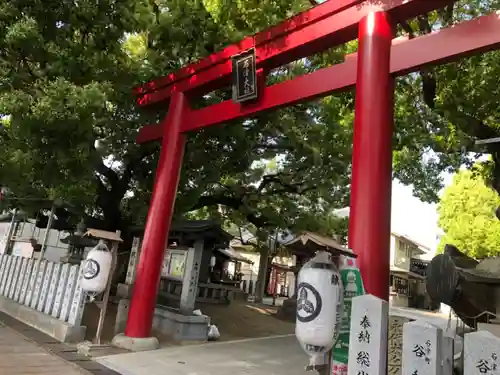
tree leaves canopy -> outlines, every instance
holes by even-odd
[[[4,116],[0,139],[0,183],[9,188],[12,197],[64,198],[99,220],[104,228],[115,229],[144,223],[151,192],[158,153],[158,144],[136,145],[133,140],[140,125],[159,122],[166,110],[143,111],[136,108],[130,89],[137,84],[174,71],[252,33],[266,28],[312,5],[306,0],[283,1],[161,0],[83,0],[37,1],[5,0],[0,6],[0,114]],[[205,129],[189,137],[175,213],[195,217],[217,216],[235,223],[249,223],[258,228],[307,229],[331,232],[345,226],[332,216],[332,210],[348,204],[354,106],[354,94],[349,92],[269,113],[247,120]],[[475,151],[472,138],[496,133],[498,118],[496,70],[500,69],[499,53],[494,52],[398,78],[395,97],[394,176],[404,183],[413,185],[415,195],[426,201],[435,201],[442,186],[441,172],[455,170],[469,159],[469,151]],[[420,17],[400,26],[398,33],[418,35],[497,9],[498,1],[461,0],[455,6]],[[352,42],[276,69],[267,77],[270,85],[342,61],[345,55],[356,50],[356,43]],[[228,90],[219,90],[191,104],[196,107],[231,98]]]
[[[439,225],[445,234],[441,239],[438,249],[442,250],[445,244],[452,244],[468,255],[477,259],[493,256],[497,256],[500,252],[500,221],[495,215],[495,211],[500,205],[500,198],[496,192],[486,185],[481,173],[473,173],[477,171],[462,170],[454,176],[452,184],[445,189],[438,207]]]

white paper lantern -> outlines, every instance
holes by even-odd
[[[83,276],[81,282],[82,289],[87,292],[100,293],[106,289],[108,278],[110,274],[112,261],[112,255],[105,243],[101,241],[94,248],[90,250],[84,263],[82,273],[83,271]]]
[[[310,365],[321,364],[321,357],[333,347],[338,338],[343,308],[343,289],[339,271],[330,258],[330,254],[326,252],[319,252],[316,256],[303,265],[298,275],[296,323],[296,337],[305,351],[311,357]]]

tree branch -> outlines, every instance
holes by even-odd
[[[407,21],[404,21],[400,22],[402,28],[408,35],[409,39],[415,38],[414,37],[414,32],[411,27]]]
[[[256,191],[252,189],[243,189],[243,192],[238,194],[231,193],[228,188],[224,187],[219,193],[200,196],[198,200],[188,211],[194,211],[206,207],[211,207],[219,205],[225,206],[239,212],[245,216],[247,220],[258,228],[264,228],[273,225],[272,220],[264,215],[258,214],[250,207],[246,203],[246,197]],[[285,174],[280,175],[282,176],[274,175],[264,176],[268,182],[262,181],[261,185],[268,186],[269,183],[277,182],[282,188],[266,191],[265,193],[257,189],[261,196],[269,196],[289,194],[301,195],[318,188],[314,185],[305,186],[305,181],[294,183],[285,183],[279,179]]]
[[[273,195],[287,194],[302,195],[309,191],[315,190],[317,188],[316,186],[300,187],[302,184],[297,183],[297,185],[291,185],[285,186],[281,189],[274,190],[272,194]]]
[[[428,15],[424,14],[425,15],[422,15],[417,18],[420,31],[421,34],[428,34],[432,32],[432,27],[430,24],[429,20]]]
[[[118,174],[110,168],[105,165],[102,159],[100,159],[96,166],[95,171],[106,178],[109,184],[111,189],[113,189],[113,187],[118,185],[120,181]],[[102,182],[98,177],[98,179],[102,184]]]
[[[130,158],[126,164],[122,177],[120,181],[121,188],[117,193],[124,195],[132,179],[134,173],[138,168],[142,162],[145,158],[153,155],[157,151],[157,147],[151,147],[151,145],[146,145],[141,147],[141,149],[139,153]]]
[[[269,219],[255,213],[248,209],[244,203],[244,197],[231,197],[227,195],[223,192],[219,194],[207,196],[201,196],[196,204],[187,211],[192,211],[206,207],[212,207],[218,205],[223,205],[230,208],[234,210],[239,210],[246,218],[249,222],[253,224],[258,228],[262,228],[267,226],[271,223]]]
[[[450,26],[453,22],[453,15],[455,3],[453,3],[440,10],[440,12],[439,12],[443,21],[443,26]]]
[[[294,149],[294,147],[293,146],[289,146],[276,144],[277,145],[267,144],[258,144],[253,147],[254,152],[255,151],[263,149],[265,150],[280,151],[293,151]]]
[[[286,172],[280,172],[273,174],[266,175],[262,177],[262,180],[257,189],[258,192],[260,193],[270,185],[274,183],[283,186],[284,188],[288,188],[289,192],[294,193],[297,189],[297,187],[305,183],[305,181],[298,182],[294,183],[287,183],[282,180],[287,177],[292,177],[306,170],[308,168],[304,166],[305,167],[298,168],[294,173]],[[267,195],[274,195],[272,192]]]

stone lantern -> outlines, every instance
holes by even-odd
[[[66,263],[75,264],[79,264],[83,259],[84,251],[86,247],[92,247],[96,245],[98,241],[96,239],[90,238],[84,235],[86,231],[86,226],[82,219],[77,225],[74,233],[61,240],[62,243],[69,244],[69,247],[67,255],[61,258],[61,262]]]

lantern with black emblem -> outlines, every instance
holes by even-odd
[[[313,258],[303,265],[298,275],[297,298],[296,327],[295,333],[298,340],[305,351],[310,357],[310,366],[315,366],[321,364],[322,358],[334,345],[338,338],[343,308],[343,290],[342,283],[338,269],[332,261],[328,252],[321,251]]]
[[[94,248],[90,250],[83,265],[83,275],[81,283],[82,289],[87,292],[98,294],[103,292],[106,288],[112,265],[112,254],[102,239],[98,243]]]

